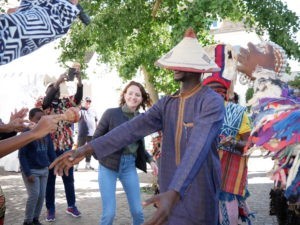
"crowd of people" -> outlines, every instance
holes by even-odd
[[[67,202],[66,213],[76,218],[82,216],[77,207],[74,180],[74,171],[81,160],[86,159],[86,169],[92,169],[90,162],[92,156],[99,160],[98,180],[102,204],[102,213],[99,224],[106,225],[113,224],[116,211],[116,180],[120,180],[126,193],[133,224],[158,225],[162,224],[177,225],[197,224],[202,225],[237,225],[243,223],[251,224],[251,212],[246,201],[249,194],[247,187],[247,165],[249,156],[254,149],[260,149],[273,157],[274,161],[273,177],[275,186],[271,191],[271,213],[276,215],[280,224],[290,225],[299,224],[300,198],[300,157],[299,144],[300,100],[280,78],[285,75],[286,57],[282,48],[273,43],[249,44],[247,49],[241,48],[238,52],[223,44],[213,46],[213,54],[209,55],[199,43],[193,30],[188,28],[182,41],[155,62],[157,66],[174,72],[174,81],[180,84],[179,90],[173,94],[159,99],[153,106],[150,98],[143,85],[134,81],[129,82],[121,92],[119,106],[105,111],[99,121],[90,108],[91,98],[86,97],[83,103],[83,89],[80,64],[76,63],[72,66],[74,75],[77,79],[77,89],[74,96],[60,96],[60,85],[67,80],[72,80],[69,73],[63,73],[55,82],[48,85],[45,96],[38,98],[35,105],[29,112],[29,120],[25,119],[29,109],[22,109],[11,114],[10,121],[6,124],[0,120],[0,156],[2,157],[18,149],[22,176],[28,194],[23,225],[40,225],[40,214],[45,200],[47,210],[46,221],[51,222],[56,221],[55,206],[55,184],[57,175],[62,176]],[[31,13],[52,18],[50,25],[56,24],[50,34],[37,39],[15,35],[0,42],[0,66],[33,51],[42,45],[66,33],[75,17],[79,14],[78,1],[23,1],[19,7],[0,17],[0,35],[15,27],[19,34],[29,29],[21,18],[30,18],[23,15]],[[137,168],[147,173],[146,162],[150,165],[154,175],[158,175],[159,193],[142,203]],[[244,74],[244,81],[252,81],[254,85],[254,95],[251,101],[251,113],[237,102],[238,98],[233,92],[237,71]],[[160,133],[159,153],[153,157],[145,148],[144,137],[156,132]],[[144,222],[143,207],[153,204],[158,208],[148,220]],[[4,224],[5,208],[5,198],[0,187],[0,225]],[[68,120],[60,115],[72,108],[78,108],[78,117]],[[74,126],[77,121],[79,129],[77,143],[73,140]],[[14,43],[16,51],[10,51],[9,47]],[[159,165],[155,164],[159,155]],[[64,14],[63,20],[58,18]]]

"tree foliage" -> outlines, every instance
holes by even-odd
[[[295,88],[300,89],[300,72],[295,78],[294,80],[288,82],[288,84]]]
[[[211,24],[217,20],[228,19],[232,21],[243,21],[247,29],[255,29],[258,34],[267,31],[271,40],[282,46],[289,56],[300,59],[300,45],[295,40],[294,34],[299,30],[299,19],[294,12],[289,11],[284,3],[278,0],[159,0],[87,0],[80,3],[92,19],[92,24],[85,26],[78,22],[73,25],[69,36],[62,40],[61,45],[64,51],[61,57],[62,61],[76,60],[84,63],[85,52],[94,51],[100,55],[100,61],[107,63],[117,68],[121,77],[127,80],[132,78],[136,73],[137,69],[142,66],[149,72],[151,81],[159,92],[168,93],[173,92],[176,86],[169,71],[158,69],[154,64],[156,60],[181,40],[184,32],[189,27],[193,27],[197,34],[199,42],[204,45],[213,43],[213,38],[209,33]]]

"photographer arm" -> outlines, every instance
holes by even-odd
[[[64,82],[67,76],[66,73],[64,73],[60,75],[60,76],[57,80],[53,85],[49,85],[49,86],[46,92],[46,96],[44,98],[42,106],[43,110],[48,109],[46,108],[50,107],[51,102],[54,100],[56,95],[59,90],[59,85],[63,82]]]
[[[77,86],[77,90],[75,95],[74,98],[75,103],[78,105],[81,103],[83,96],[83,86],[81,76],[80,66],[77,66],[77,71],[78,71],[76,75],[78,81]]]

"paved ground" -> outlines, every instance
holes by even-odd
[[[56,221],[52,224],[61,225],[97,225],[99,220],[101,209],[100,195],[98,189],[97,172],[93,171],[85,171],[79,168],[79,172],[75,172],[77,204],[82,214],[82,218],[74,218],[65,213],[66,206],[63,185],[61,180],[58,176],[56,191],[56,208],[57,206]],[[272,168],[272,163],[270,159],[264,159],[258,155],[251,157],[249,161],[249,188],[251,195],[248,202],[252,210],[256,213],[256,217],[253,221],[252,225],[277,225],[275,218],[268,215],[269,207],[268,193],[273,184],[267,176],[267,172]],[[27,196],[20,173],[12,172],[7,172],[0,168],[0,183],[6,195],[7,201],[7,210],[6,214],[5,225],[19,225],[23,223],[24,205]],[[117,216],[114,224],[119,225],[131,225],[130,214],[127,205],[126,197],[120,185],[118,185],[117,192]],[[142,186],[150,185],[153,179],[150,173],[147,174],[139,173]],[[146,220],[154,212],[155,208],[149,205],[144,211]],[[150,194],[144,192],[141,197],[144,199],[148,198]],[[46,211],[43,208],[42,219],[43,224],[49,224],[43,220]]]

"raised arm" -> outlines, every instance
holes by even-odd
[[[67,74],[66,73],[62,73],[64,74],[61,74],[55,83],[49,85],[46,91],[46,95],[43,100],[42,105],[42,109],[44,110],[50,107],[51,103],[59,91],[59,85],[64,82],[65,82],[66,78],[67,78]]]

